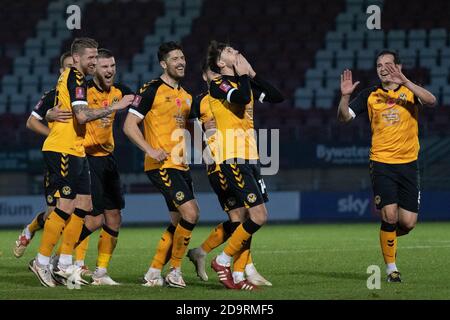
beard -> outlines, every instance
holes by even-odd
[[[169,69],[171,68],[167,69],[167,74],[172,78],[178,81],[184,78],[184,74],[180,76],[175,68],[173,69]]]

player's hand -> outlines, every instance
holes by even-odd
[[[58,105],[48,110],[45,117],[48,122],[54,122],[52,121],[63,122],[65,123],[69,121],[68,120],[72,119],[72,115],[73,116],[71,111],[63,110],[60,109],[61,105],[61,102],[59,102]]]
[[[352,74],[351,70],[346,69],[341,76],[341,92],[342,96],[351,95],[355,89],[356,87],[360,82],[358,81],[354,83],[353,84]]]
[[[247,75],[248,75],[249,71],[249,65],[247,61],[243,59],[243,58],[241,54],[238,54],[235,62],[233,66],[234,66],[234,69],[238,76]]]
[[[401,71],[399,67],[395,65],[387,65],[386,68],[389,74],[388,75],[390,81],[396,84],[403,85],[404,85],[409,81],[406,77]]]
[[[154,149],[149,152],[146,154],[150,157],[160,162],[162,162],[167,159],[168,155],[169,155],[168,153],[161,149]]]
[[[120,110],[125,108],[132,104],[133,101],[135,96],[133,94],[129,94],[124,96],[123,96],[121,100],[118,102],[112,105],[112,108],[115,110]]]

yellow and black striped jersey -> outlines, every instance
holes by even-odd
[[[367,112],[371,124],[372,138],[370,157],[371,160],[390,164],[398,164],[411,162],[417,160],[420,146],[418,136],[418,107],[420,101],[411,90],[404,86],[400,86],[394,90],[387,90],[380,86],[375,86],[364,90],[353,100],[349,103],[350,113],[354,116]]]
[[[75,116],[66,122],[54,122],[51,128],[50,133],[44,142],[42,150],[69,154],[80,157],[85,157],[85,150],[83,145],[85,133],[85,125],[79,124]],[[55,106],[61,103],[60,109],[72,112],[72,107],[79,105],[88,105],[87,98],[87,83],[83,74],[74,67],[64,71],[60,76],[57,83],[54,105]]]
[[[84,143],[86,153],[93,156],[105,156],[110,154],[114,151],[113,123],[116,112],[114,112],[108,116],[86,123],[86,133]],[[89,108],[103,108],[114,104],[121,100],[124,95],[128,94],[132,94],[131,90],[127,87],[120,84],[114,84],[109,91],[105,91],[98,87],[93,79],[88,82],[88,98]]]
[[[166,83],[160,77],[143,85],[137,93],[129,111],[144,120],[144,135],[145,139],[153,149],[163,149],[171,155],[162,163],[146,155],[144,165],[144,171],[163,168],[173,168],[181,170],[188,170],[189,168],[185,160],[186,153],[185,138],[183,133],[186,126],[186,121],[189,117],[191,109],[192,96],[188,93],[180,86],[175,88]],[[177,129],[183,129],[178,132]]]
[[[249,160],[259,159],[254,129],[253,112],[254,103],[253,94],[250,88],[249,80],[248,76],[242,76],[238,78],[227,76],[222,76],[211,81],[209,93],[209,104],[217,126],[217,138],[220,147],[215,157],[216,163],[220,164],[229,159],[238,158]],[[235,103],[231,102],[231,94],[238,88],[238,84],[245,87],[245,91],[248,91],[249,98],[247,104]]]

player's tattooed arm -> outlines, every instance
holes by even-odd
[[[79,122],[82,124],[95,120],[102,118],[109,115],[114,112],[113,108],[111,106],[95,109],[89,108],[88,105],[77,105],[72,107],[76,116]]]
[[[123,109],[130,105],[134,99],[134,95],[125,95],[120,101],[110,106],[100,108],[92,109],[94,108],[89,108],[87,104],[77,104],[72,106],[73,109],[79,123],[82,124],[105,117],[109,115],[115,111]]]

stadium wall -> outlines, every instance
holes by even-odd
[[[276,222],[363,222],[378,221],[378,212],[374,206],[371,192],[270,192],[270,199],[268,203],[269,221]],[[153,224],[167,223],[167,209],[161,195],[157,194],[144,195],[126,195],[126,207],[123,213],[123,225]],[[10,197],[0,197],[0,227],[20,227],[30,222],[36,213],[44,210],[44,199],[40,196],[12,196]],[[422,194],[421,201],[421,212],[419,220],[435,221],[444,220],[450,220],[450,192],[427,192]],[[215,193],[197,193],[197,197],[201,210],[200,223],[213,223],[224,220],[225,216],[219,205]]]

